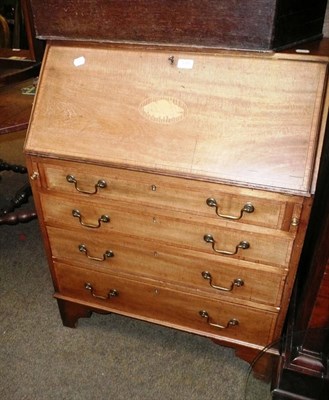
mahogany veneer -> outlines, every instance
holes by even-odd
[[[90,315],[90,311],[113,312],[207,336],[218,342],[235,348],[240,356],[249,361],[266,345],[280,337],[285,319],[311,209],[328,110],[327,85],[328,56],[321,53],[257,53],[219,51],[195,51],[183,48],[114,46],[79,43],[49,42],[45,57],[25,147],[29,171],[55,291],[64,324],[74,327],[79,317]]]

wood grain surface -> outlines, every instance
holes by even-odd
[[[53,46],[49,48],[41,79],[26,148],[29,153],[38,152],[64,158],[83,159],[100,163],[114,164],[142,170],[160,171],[185,176],[191,175],[203,179],[305,195],[310,194],[316,153],[327,65],[318,62],[298,62],[267,57],[226,56],[168,51],[117,50],[101,48]],[[179,66],[184,62],[192,64],[192,68]],[[74,66],[75,60],[83,60],[83,65]],[[167,59],[174,55],[174,64]]]

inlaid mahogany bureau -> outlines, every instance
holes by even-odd
[[[257,53],[213,49],[201,50],[161,46],[138,46],[48,41],[25,147],[30,177],[57,299],[64,325],[74,327],[79,317],[89,316],[92,311],[116,313],[206,336],[236,349],[238,355],[249,361],[265,346],[280,336],[285,319],[311,209],[328,110],[327,83],[328,52],[307,50]]]

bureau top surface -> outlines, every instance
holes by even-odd
[[[326,63],[271,57],[190,52],[167,49],[142,49],[83,46],[63,46],[55,44],[49,46],[46,53],[25,147],[27,153],[181,176],[299,194],[310,194],[316,161],[326,78]]]

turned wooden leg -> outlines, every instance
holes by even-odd
[[[29,183],[27,183],[17,191],[14,196],[10,201],[9,205],[6,207],[1,209],[0,211],[0,215],[3,216],[12,212],[17,208],[21,207],[23,204],[27,203],[29,198],[32,194],[32,191],[30,186]]]
[[[92,310],[85,306],[71,302],[66,301],[59,299],[57,299],[59,309],[62,321],[64,326],[72,328],[75,328],[77,324],[79,318],[90,318],[92,314]]]
[[[2,159],[0,159],[0,171],[11,171],[17,173],[23,174],[27,173],[27,169],[25,166],[13,164],[10,164],[6,162]]]
[[[37,214],[36,214],[35,210],[25,210],[23,211],[17,212],[13,212],[3,215],[0,214],[0,225],[4,224],[9,225],[15,225],[19,223],[26,223],[31,221],[32,220],[37,218]]]

